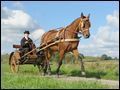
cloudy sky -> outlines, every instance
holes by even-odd
[[[115,1],[108,1],[110,2],[100,1],[93,2],[91,1],[63,1],[2,1],[1,8],[1,50],[2,54],[5,53],[9,53],[14,50],[12,47],[13,44],[20,44],[20,41],[23,36],[23,32],[26,30],[29,30],[31,34],[30,33],[30,37],[35,41],[36,46],[39,46],[40,41],[40,37],[41,37],[43,33],[55,28],[64,27],[68,25],[77,18],[80,17],[81,12],[82,12],[86,15],[90,14],[91,27],[90,30],[91,35],[89,39],[87,39],[81,38],[78,48],[80,53],[82,53],[85,55],[99,56],[103,54],[107,54],[114,57],[119,57],[119,2]]]

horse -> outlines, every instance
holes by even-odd
[[[57,31],[58,30],[51,30],[43,34],[42,38],[41,39],[41,44],[39,45],[45,44],[47,45],[49,41],[63,40],[68,39],[78,39],[78,34],[80,33],[82,34],[85,39],[86,37],[86,39],[90,37],[90,33],[89,28],[91,27],[90,18],[89,20],[90,16],[90,13],[88,16],[84,16],[83,12],[82,14],[81,12],[81,16],[73,21],[71,24],[66,27],[61,29]],[[46,72],[46,71],[48,67],[49,73],[51,69],[50,68],[50,59],[52,55],[56,52],[59,52],[60,60],[59,58],[58,66],[56,72],[58,77],[59,77],[59,73],[61,65],[62,65],[62,61],[64,57],[65,53],[70,52],[72,52],[76,60],[80,59],[81,65],[81,72],[84,76],[85,75],[85,71],[82,59],[80,57],[80,53],[79,53],[77,48],[79,43],[79,41],[73,41],[75,42],[69,41],[65,42],[61,42],[56,44],[49,47],[44,50],[46,62],[45,61],[46,65],[45,63],[46,68],[44,72]]]

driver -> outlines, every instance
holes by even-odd
[[[29,37],[29,33],[30,35],[29,31],[25,31],[24,34],[24,36],[21,40],[21,46],[24,53],[24,54],[32,50],[32,47],[31,47],[33,43],[32,39],[30,38]]]

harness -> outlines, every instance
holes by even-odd
[[[54,45],[61,42],[79,42],[79,39],[78,38],[72,38],[72,39],[65,39],[65,33],[67,30],[66,30],[67,27],[63,28],[63,30],[61,31],[59,30],[56,35],[55,38],[58,38],[59,39],[49,44],[45,43],[41,45],[40,47],[38,47],[25,54],[24,56],[20,57],[22,58],[29,54],[32,52],[36,50],[38,52],[45,49],[53,45]],[[75,31],[68,31],[73,33],[78,34],[78,33],[81,33],[81,34],[84,33],[85,31],[88,31],[88,29],[85,29],[83,30],[83,26],[81,20],[80,21],[77,27],[76,27]],[[62,35],[60,35],[60,32],[63,32],[63,38],[61,38]],[[81,29],[82,31],[80,32],[77,31],[78,28]],[[28,60],[25,60],[24,63]],[[43,45],[44,47],[42,47]],[[81,26],[80,25],[81,25]],[[80,28],[79,28],[80,27]],[[44,46],[45,45],[45,46]],[[42,48],[41,47],[42,47]]]
[[[83,34],[85,32],[89,30],[90,29],[83,29],[83,25],[82,24],[84,23],[80,22],[83,20],[80,20],[80,21],[78,25],[74,31],[68,31],[75,34],[81,33],[79,34]],[[64,27],[62,31],[59,30],[56,35],[55,38],[57,38],[61,39],[62,34],[61,36],[60,33],[61,32],[62,33],[63,31],[63,38],[65,41],[65,32],[67,31],[66,28],[68,27],[65,27],[65,29]],[[81,30],[81,32],[78,32],[77,29],[82,29]],[[80,38],[82,37],[77,37]],[[79,28],[79,27],[80,27],[81,28]],[[72,39],[71,38],[71,40],[72,40]]]

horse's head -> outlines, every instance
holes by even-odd
[[[90,36],[90,34],[89,29],[91,25],[90,22],[89,17],[90,19],[90,13],[88,16],[84,16],[82,12],[81,15],[79,24],[78,29],[79,27],[79,32],[81,32],[83,34],[84,38],[89,38]]]

